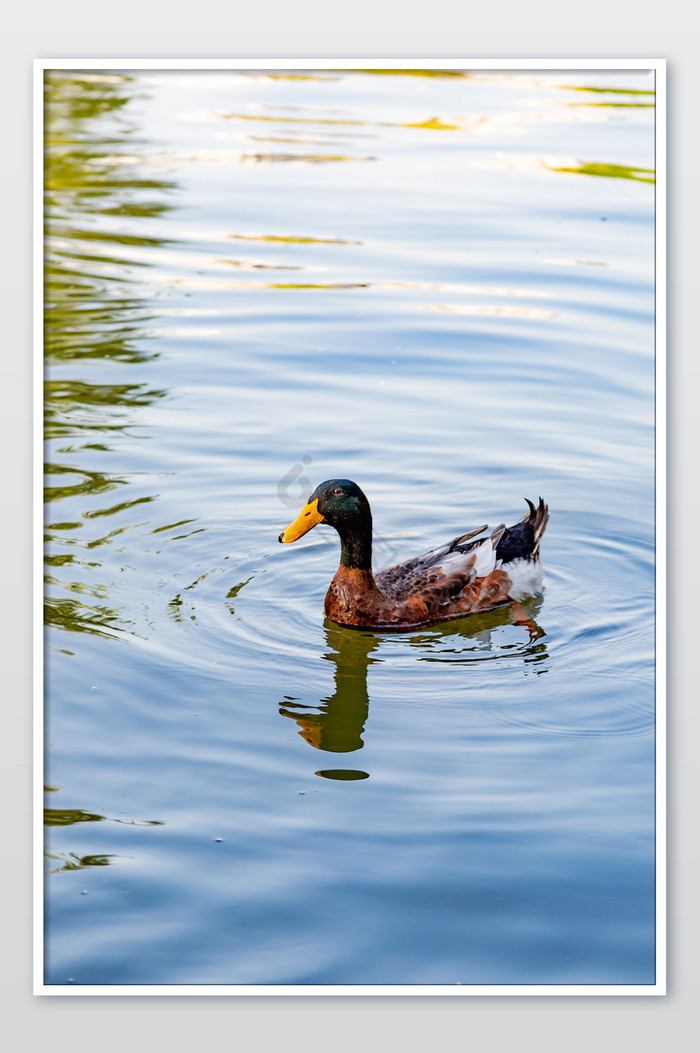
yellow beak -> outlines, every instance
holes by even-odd
[[[319,513],[318,508],[318,499],[315,500],[305,505],[298,516],[279,536],[278,540],[282,543],[289,543],[297,540],[316,525],[324,521],[324,516]]]

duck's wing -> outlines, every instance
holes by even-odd
[[[459,536],[447,544],[385,570],[376,575],[377,585],[398,601],[415,594],[435,591],[453,598],[478,577],[485,577],[496,567],[496,547],[505,529],[503,525],[497,527],[486,540],[477,537],[487,529],[485,525]]]

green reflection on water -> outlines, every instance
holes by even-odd
[[[109,821],[126,825],[147,826],[158,826],[165,825],[161,820],[127,820],[115,818],[95,813],[91,813],[81,809],[58,809],[46,808],[44,812],[44,822],[46,826],[66,826],[84,822]]]
[[[47,308],[45,318],[45,349],[48,361],[65,362],[93,359],[137,363],[154,357],[154,352],[146,351],[141,345],[144,327],[151,319],[140,301],[129,296],[117,295],[105,280],[86,280],[86,273],[71,277],[61,262],[61,270],[55,270],[47,259],[46,272],[46,286]]]
[[[589,101],[583,102],[572,102],[567,104],[568,106],[603,107],[611,108],[612,107],[616,108],[653,109],[655,104],[644,102],[633,102],[611,101],[594,102]]]
[[[53,627],[72,632],[81,632],[106,637],[113,637],[117,634],[109,630],[117,628],[115,623],[120,621],[119,611],[102,606],[90,606],[77,599],[46,597],[44,607],[45,623],[47,627]]]
[[[80,856],[75,853],[68,853],[64,855],[60,855],[49,852],[45,852],[46,858],[52,860],[64,860],[63,864],[54,868],[48,872],[54,874],[69,871],[73,871],[91,868],[97,866],[103,866],[110,865],[112,861],[120,857],[113,854],[93,855]]]
[[[241,589],[251,581],[253,580],[254,575],[232,587],[228,592],[226,597],[227,601],[227,607],[230,613],[234,614],[234,606],[231,601],[237,597]]]
[[[91,433],[95,431],[123,433],[133,425],[134,417],[121,413],[109,413],[110,408],[133,409],[150,404],[155,400],[166,396],[166,391],[149,389],[146,385],[130,384],[93,384],[80,380],[64,378],[60,380],[47,380],[45,384],[45,433],[47,439]],[[107,452],[109,448],[103,444],[94,443],[82,444],[79,448],[83,450],[87,448]]]
[[[578,86],[565,86],[567,90],[613,95],[620,94],[632,96],[642,95],[643,96],[655,96],[655,91],[652,89],[640,89],[620,88],[589,86],[582,85]]]
[[[65,810],[46,808],[44,814],[44,821],[46,826],[65,826],[80,822],[89,822],[102,821],[106,818],[102,815],[94,813],[90,813],[80,809],[71,809]]]
[[[465,71],[426,69],[361,69],[359,70],[346,70],[342,71],[352,73],[357,72],[368,74],[383,76],[407,76],[437,78],[458,78],[467,79],[473,75]]]
[[[152,496],[146,496],[118,503],[108,508],[85,511],[83,514],[86,519],[90,519],[113,515],[120,512],[128,510],[146,503],[152,502],[155,498]]]
[[[252,234],[230,234],[227,237],[234,240],[291,243],[308,244],[328,244],[357,245],[362,244],[362,242],[339,238],[284,235]]]
[[[125,825],[150,827],[165,825],[161,820],[150,820],[120,819],[79,809],[44,808],[44,823],[47,828],[66,827],[82,823],[113,822]],[[62,863],[48,872],[53,874],[108,865],[122,857],[112,854],[102,854],[80,855],[74,852],[66,852],[58,853],[48,847],[44,852],[47,859]],[[57,788],[45,787],[48,792],[57,792]]]
[[[60,575],[64,567],[73,577],[79,567],[90,567],[90,582],[95,583],[99,563],[76,560],[65,546],[98,549],[134,525],[127,517],[135,507],[151,503],[157,495],[130,492],[131,478],[110,468],[119,438],[140,421],[140,411],[168,393],[108,375],[123,362],[133,365],[150,361],[158,355],[146,332],[154,314],[131,275],[137,263],[141,272],[150,265],[130,258],[130,247],[158,247],[171,243],[144,228],[173,208],[167,197],[177,185],[144,172],[138,165],[122,163],[119,156],[128,142],[130,157],[147,145],[139,136],[139,124],[130,114],[143,88],[128,76],[112,75],[105,77],[51,70],[45,77],[45,349],[47,368],[45,388],[45,431],[48,447],[46,501],[65,501],[70,510],[60,523],[46,524],[47,562],[56,574],[47,580],[52,593],[46,601],[47,624],[68,631],[111,636],[117,625],[127,625],[118,609],[70,595],[82,591],[94,597],[108,593],[111,585],[88,586]],[[84,528],[107,519],[111,527],[99,537]],[[124,497],[104,507],[101,496],[120,487]],[[91,381],[92,362],[99,368],[99,382]],[[74,536],[79,529],[87,536],[80,540]],[[99,440],[109,434],[111,445]],[[68,372],[75,363],[80,372]]]
[[[79,468],[72,465],[63,465],[59,463],[47,462],[45,466],[45,472],[47,476],[69,475],[82,477],[81,481],[61,486],[45,486],[45,500],[49,502],[82,494],[97,494],[110,491],[125,482],[123,480],[107,476],[103,473]]]
[[[102,84],[57,73],[47,75],[45,152],[46,232],[45,274],[47,359],[81,357],[118,357],[128,361],[143,360],[144,350],[134,348],[132,340],[147,317],[140,297],[123,295],[128,278],[119,272],[119,266],[136,261],[115,255],[111,259],[118,273],[105,273],[100,267],[111,257],[86,255],[82,243],[89,241],[110,245],[160,246],[169,242],[149,235],[138,236],[96,221],[96,217],[134,215],[143,218],[160,216],[171,207],[166,201],[144,202],[144,190],[156,190],[160,196],[175,188],[174,182],[140,177],[133,165],[122,166],[114,152],[127,136],[133,150],[135,126],[128,120],[128,108],[136,90],[129,78],[116,78]],[[109,112],[116,127],[111,137],[91,122]],[[96,266],[71,267],[71,262],[76,260]]]
[[[431,130],[460,130],[460,125],[448,122],[440,118],[434,117],[421,122],[408,123],[403,126],[409,128]]]
[[[622,165],[591,163],[583,163],[575,166],[552,167],[552,171],[564,173],[571,173],[603,177],[628,179],[642,182],[655,183],[655,174],[653,170]]]

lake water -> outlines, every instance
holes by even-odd
[[[422,71],[158,71],[91,73],[73,70],[47,76],[46,406],[47,410],[46,983],[50,985],[444,985],[653,984],[655,979],[654,761],[654,82],[649,71],[431,74]],[[542,546],[547,588],[527,609],[541,635],[517,625],[508,609],[399,635],[344,630],[323,618],[323,598],[340,553],[336,534],[321,527],[291,547],[276,541],[318,482],[338,475],[356,480],[371,499],[377,570],[485,523],[514,522],[541,493],[552,515]]]

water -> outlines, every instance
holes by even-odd
[[[436,76],[319,70],[303,73],[203,72],[51,73],[47,87],[47,561],[46,774],[47,785],[46,982],[52,985],[193,984],[652,984],[654,980],[654,523],[653,76],[644,72],[565,72]],[[409,557],[481,523],[514,522],[541,493],[552,511],[543,546],[547,590],[526,609],[541,631],[536,639],[505,610],[401,635],[346,631],[323,619],[323,597],[338,560],[337,536],[319,527],[292,547],[276,541],[317,483],[334,475],[356,479],[369,496],[375,520],[375,569]]]

